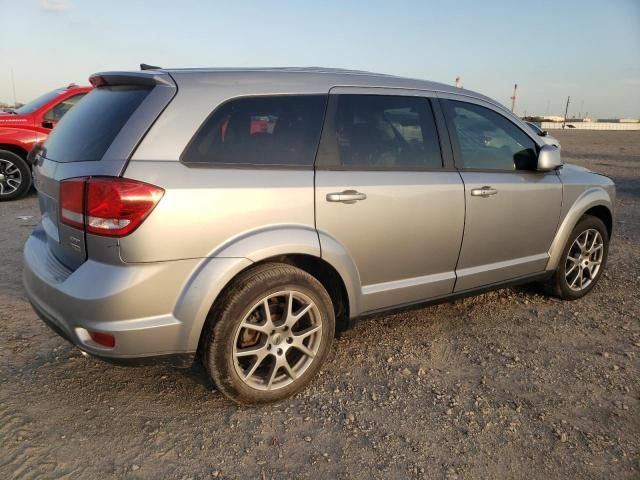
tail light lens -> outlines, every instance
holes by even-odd
[[[60,218],[63,223],[78,228],[83,228],[89,233],[106,236],[120,237],[130,234],[145,220],[162,197],[164,193],[163,189],[152,185],[133,180],[116,177],[90,177],[88,178],[78,178],[62,181],[60,185]]]
[[[60,183],[59,207],[60,209],[60,219],[63,223],[76,228],[84,228],[84,204],[85,186],[87,178],[82,177],[66,180]]]
[[[92,331],[88,331],[90,338],[96,343],[104,347],[109,348],[114,348],[116,343],[115,338],[113,335],[105,333]]]

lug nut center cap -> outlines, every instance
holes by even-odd
[[[282,335],[279,333],[275,333],[272,339],[272,343],[275,345],[280,345],[278,344],[282,343],[283,339]]]
[[[3,174],[0,174],[0,182],[4,182],[6,178],[7,177]]]

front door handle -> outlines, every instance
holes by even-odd
[[[358,192],[355,190],[346,190],[342,192],[328,193],[326,196],[326,200],[329,202],[339,202],[347,204],[352,204],[358,201],[364,200],[367,198],[366,194]]]
[[[498,190],[493,188],[489,186],[483,186],[482,188],[472,189],[471,191],[471,195],[473,196],[477,196],[486,197],[497,194]]]

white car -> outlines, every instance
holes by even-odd
[[[527,121],[524,122],[530,127],[533,132],[538,135],[545,144],[551,145],[556,147],[561,148],[560,142],[553,136],[549,135],[547,131],[543,130],[534,123]]]

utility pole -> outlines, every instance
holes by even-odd
[[[568,109],[570,102],[570,96],[568,96],[566,104],[564,117],[563,124],[562,128],[565,129],[566,122],[568,113]]]
[[[12,85],[13,93],[13,107],[15,108],[17,105],[14,77],[13,68],[11,67],[10,69]]]
[[[517,89],[518,85],[514,83],[514,87],[513,94],[510,98],[512,101],[511,111],[515,113],[515,109]]]

